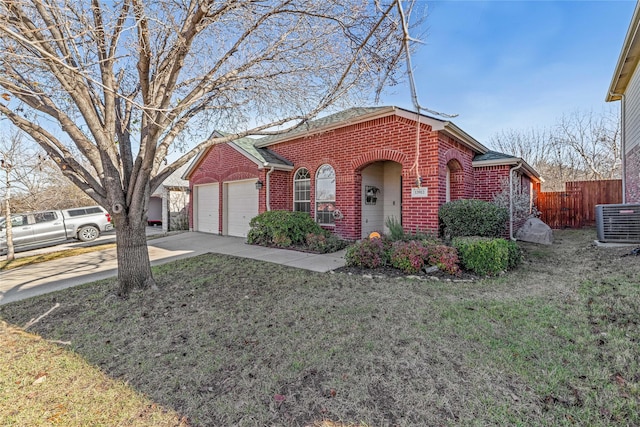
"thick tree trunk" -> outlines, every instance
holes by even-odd
[[[126,217],[125,220],[117,224],[116,231],[118,270],[118,295],[125,297],[133,290],[142,289],[157,289],[156,284],[152,274],[146,238],[146,223],[137,221],[133,225]]]

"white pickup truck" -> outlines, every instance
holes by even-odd
[[[69,209],[13,214],[11,215],[12,233],[12,238],[15,250],[25,250],[63,242],[70,239],[77,239],[85,242],[95,240],[102,232],[112,230],[110,214],[100,206],[91,206]],[[7,252],[6,218],[0,218],[0,254]]]

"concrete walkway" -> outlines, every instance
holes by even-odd
[[[160,264],[179,259],[207,253],[218,253],[265,261],[318,272],[326,272],[344,266],[344,251],[323,255],[249,245],[241,238],[221,236],[195,232],[186,232],[148,240],[149,253],[152,265]],[[15,301],[118,275],[117,274],[116,249],[108,249],[31,265],[0,272],[0,305]]]

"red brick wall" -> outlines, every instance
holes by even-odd
[[[474,198],[487,201],[492,201],[495,195],[502,190],[502,180],[508,180],[509,172],[513,165],[504,165],[500,166],[495,166],[479,168],[475,168],[475,183]],[[530,194],[531,189],[531,179],[527,176],[517,172],[513,176],[515,186],[520,185],[524,193]],[[523,225],[526,220],[515,221],[513,225],[513,230],[514,234]],[[503,237],[509,238],[509,230],[508,225]],[[535,190],[535,184],[533,189]]]
[[[473,152],[458,141],[440,132],[433,132],[430,126],[421,123],[419,151],[416,150],[416,122],[397,116],[389,116],[273,145],[268,147],[294,163],[295,167],[292,172],[274,171],[270,176],[270,209],[293,210],[293,176],[301,166],[309,170],[311,177],[312,216],[315,216],[315,173],[322,164],[330,164],[336,172],[336,206],[343,214],[345,218],[336,221],[335,227],[327,227],[343,238],[360,239],[362,217],[361,194],[362,177],[361,172],[365,167],[376,161],[393,161],[402,165],[402,220],[405,230],[438,230],[438,207],[445,203],[446,183],[446,165],[452,167],[451,199],[468,198],[491,200],[500,187],[501,178],[508,177],[509,166],[499,166],[473,169],[472,164]],[[213,146],[191,175],[190,185],[254,178],[259,179],[266,183],[266,169],[259,170],[257,165],[227,145]],[[422,176],[422,186],[428,188],[428,198],[411,198],[411,192],[418,176]],[[263,213],[266,209],[266,185],[259,193],[259,211]],[[219,204],[222,210],[222,190]],[[221,210],[220,215],[221,227],[223,219]]]
[[[414,122],[398,116],[390,116],[333,130],[308,137],[304,137],[270,146],[271,149],[294,163],[296,168],[289,176],[288,193],[289,201],[280,205],[290,210],[292,196],[291,192],[293,175],[299,167],[306,167],[311,173],[311,200],[315,201],[315,173],[322,164],[330,164],[336,170],[336,206],[344,215],[343,220],[336,220],[334,231],[343,238],[360,239],[361,221],[361,170],[373,162],[388,160],[400,163],[403,169],[402,219],[405,229],[437,230],[438,224],[437,214],[439,205],[444,202],[444,188],[443,169],[447,158],[458,158],[463,167],[461,188],[465,196],[472,197],[473,191],[472,151],[461,144],[437,132],[432,132],[430,126],[422,124],[420,134],[419,155],[416,155],[416,126]],[[429,194],[428,198],[411,198],[411,191],[419,174],[423,179],[422,186],[428,188]],[[316,213],[312,202],[312,216]],[[273,210],[276,205],[272,203]]]
[[[500,192],[502,180],[509,178],[509,171],[512,166],[506,165],[502,165],[500,166],[494,166],[475,168],[474,173],[474,187],[473,198],[488,201],[492,201],[495,194]]]
[[[223,218],[223,188],[222,183],[230,181],[256,178],[265,182],[265,170],[259,170],[256,164],[227,144],[221,144],[213,146],[209,149],[208,153],[204,156],[191,174],[189,181],[190,194],[189,207],[189,220],[190,228],[193,228],[193,185],[206,184],[220,182],[219,201],[219,229],[222,230]],[[259,210],[263,211],[266,204],[265,199],[265,188],[260,191],[259,198]]]
[[[271,210],[293,210],[293,176],[295,172],[275,171],[269,177],[270,189],[270,206]],[[265,209],[260,208],[260,212],[266,211],[266,206]]]
[[[452,200],[473,198],[474,176],[472,161],[474,154],[470,149],[451,138],[443,134],[440,140],[439,173],[440,178],[439,185],[439,207],[446,202],[446,168],[449,164],[451,181],[450,190],[450,199]]]

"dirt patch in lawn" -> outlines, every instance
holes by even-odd
[[[594,230],[556,232],[556,243],[550,247],[522,244],[526,260],[519,269],[495,278],[461,282],[410,279],[382,274],[314,273],[263,262],[209,254],[160,266],[153,269],[160,291],[134,294],[125,301],[114,296],[115,282],[108,280],[0,307],[0,318],[19,327],[44,313],[57,303],[61,305],[28,329],[48,339],[69,342],[68,348],[102,371],[185,417],[191,425],[288,426],[331,425],[551,425],[575,423],[579,425],[640,424],[640,366],[637,349],[640,336],[638,317],[640,264],[638,257],[621,257],[630,248],[606,249],[593,247]]]

